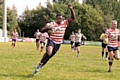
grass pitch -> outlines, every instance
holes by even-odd
[[[32,74],[34,70],[34,66],[37,65],[42,57],[42,55],[40,55],[38,50],[36,50],[35,43],[24,43],[18,42],[15,48],[13,48],[11,47],[11,43],[0,43],[0,80],[120,80],[120,61],[118,61],[114,60],[113,67],[113,71],[114,72],[110,73],[107,72],[108,68],[108,61],[104,60],[102,60],[101,55],[101,47],[99,46],[81,46],[81,53],[79,58],[76,58],[76,51],[73,53],[71,52],[70,45],[68,45],[62,44],[60,49],[55,56],[51,58],[47,64],[34,76],[32,76]]]

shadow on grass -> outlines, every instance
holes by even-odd
[[[31,74],[24,75],[20,74],[22,75],[14,74],[0,74],[0,76],[9,77],[13,76],[16,77],[26,78],[30,78],[34,76]]]

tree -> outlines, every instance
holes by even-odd
[[[3,19],[3,2],[4,1],[0,0],[0,28],[2,28],[2,27],[3,23],[2,25]]]
[[[112,19],[116,19],[118,22],[118,28],[120,28],[120,18],[119,20],[120,15],[120,11],[119,10],[120,6],[120,2],[117,1],[119,0],[87,0],[87,2],[85,3],[92,5],[93,7],[93,8],[97,9],[98,5],[102,12],[102,15],[104,19],[106,26],[110,26],[109,23],[110,23]]]
[[[83,30],[82,31],[85,35],[86,37],[87,35],[88,40],[98,40],[100,35],[104,29],[105,27],[104,19],[103,18],[100,13],[100,10],[99,12],[95,9],[92,8],[92,6],[84,4],[80,4],[76,1],[74,2],[72,2],[73,8],[75,11],[77,17],[73,23],[68,25],[64,38],[64,39],[68,39],[70,34],[71,34],[72,31],[77,32],[77,31],[79,28]],[[67,3],[55,3],[52,5],[48,3],[47,6],[47,8],[40,6],[40,4],[38,5],[36,9],[30,10],[27,8],[26,9],[22,16],[21,17],[20,19],[19,17],[19,25],[21,29],[21,30],[25,32],[25,36],[28,37],[33,37],[33,35],[36,30],[36,29],[40,29],[41,31],[41,28],[47,23],[45,22],[54,21],[55,19],[55,17],[57,13],[61,13],[63,15],[64,19],[68,19],[71,15],[69,10],[68,5]]]
[[[35,9],[29,10],[28,6],[21,17],[21,19],[19,19],[19,25],[23,33],[24,32],[25,32],[25,36],[28,37],[34,37],[34,32],[38,29],[40,29],[41,31],[42,27],[45,27],[43,26],[47,23],[45,22],[54,21],[52,20],[56,17],[53,16],[55,16],[54,11],[54,9],[52,5],[48,2],[47,7],[48,8],[43,7],[39,4],[36,8],[36,11]]]
[[[17,11],[15,6],[13,5],[11,9],[8,7],[7,10],[7,30],[11,32],[12,31],[15,29],[17,29],[17,30],[20,34],[20,29],[18,25],[17,18]]]
[[[85,4],[81,4],[80,6],[80,4],[75,2],[74,4],[73,2],[74,7],[73,7],[75,11],[76,15],[77,16],[75,21],[71,24],[69,26],[66,32],[67,33],[71,34],[69,33],[73,31],[76,32],[78,32],[76,31],[80,28],[82,31],[82,33],[84,33],[88,40],[98,40],[100,35],[104,29],[104,24],[105,26],[104,21],[104,20],[98,11],[94,9],[90,6]],[[67,34],[64,36],[68,36],[68,34]]]

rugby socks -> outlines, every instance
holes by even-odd
[[[106,52],[106,59],[108,56],[108,52]]]
[[[109,66],[113,66],[111,65],[114,63],[109,61]]]
[[[13,46],[13,43],[10,45]]]
[[[71,47],[72,51],[73,53],[74,51],[74,46]]]
[[[15,42],[14,45],[15,47]]]
[[[37,66],[37,69],[40,69],[41,67],[39,63]]]
[[[109,61],[109,68],[108,72],[111,72],[111,70],[113,62]]]
[[[102,50],[102,57],[104,57],[104,52]]]
[[[33,72],[33,76],[37,74],[36,73],[40,70],[41,67],[39,63],[35,68],[35,71]]]
[[[77,51],[77,57],[79,57],[80,53],[81,52]]]
[[[107,51],[105,55],[106,59],[107,61],[108,59],[108,53]]]

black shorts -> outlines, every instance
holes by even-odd
[[[41,41],[40,40],[40,44],[43,44],[44,47],[45,43],[46,42]]]
[[[53,48],[52,54],[51,57],[59,50],[60,46],[60,44],[57,44],[52,41],[53,40],[48,39],[47,46],[45,47],[50,46],[54,47]]]
[[[109,53],[110,51],[114,51],[118,50],[118,47],[113,47],[107,46]]]
[[[12,39],[12,42],[16,42],[16,39]]]
[[[107,44],[102,43],[102,48],[106,48]]]
[[[81,45],[81,42],[75,42],[75,47],[77,47]]]
[[[39,39],[36,39],[36,42],[39,42]]]
[[[71,45],[74,44],[74,41],[71,41],[70,43]]]

